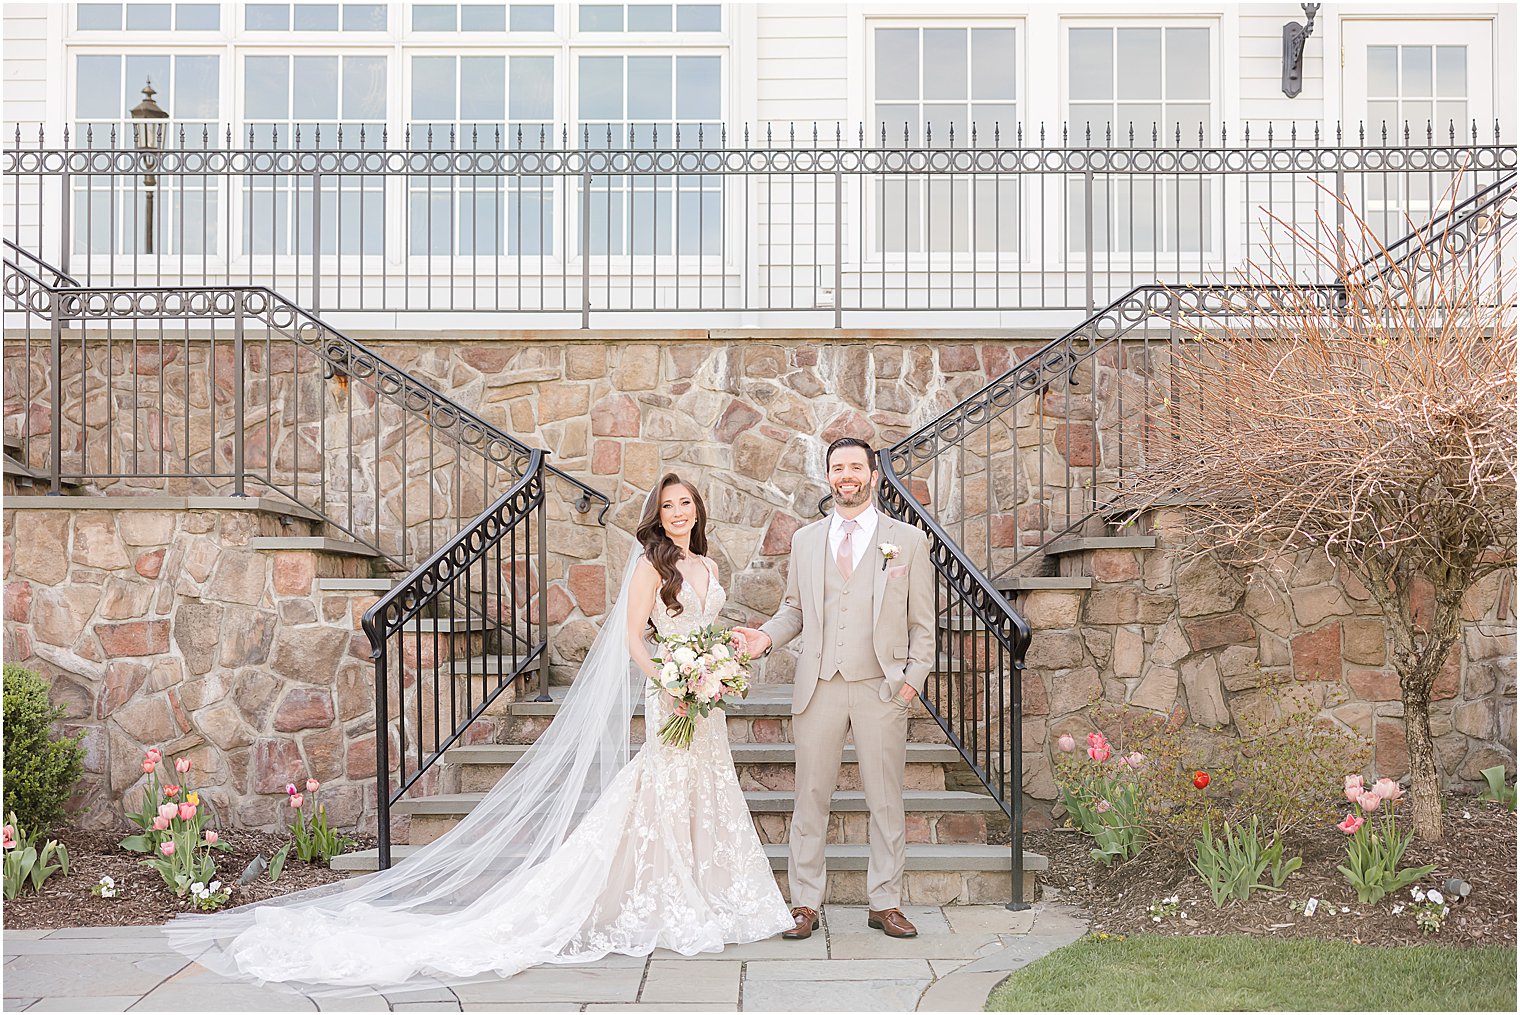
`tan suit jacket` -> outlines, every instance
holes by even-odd
[[[884,702],[899,692],[905,682],[921,694],[934,662],[934,583],[927,538],[919,529],[881,514],[872,544],[858,566],[873,570],[873,646],[885,678],[881,694]],[[761,627],[777,647],[802,634],[802,645],[793,680],[792,714],[800,714],[807,707],[819,680],[831,675],[821,673],[825,567],[834,566],[828,551],[829,516],[801,528],[793,535],[786,590],[777,615]],[[900,553],[883,566],[880,544],[896,544]]]

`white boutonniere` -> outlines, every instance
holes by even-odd
[[[882,569],[885,570],[888,562],[897,558],[900,553],[900,549],[897,545],[889,543],[880,543],[878,549],[882,556]]]

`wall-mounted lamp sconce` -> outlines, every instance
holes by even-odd
[[[1307,39],[1313,32],[1315,16],[1321,4],[1317,3],[1303,3],[1302,7],[1306,16],[1306,24],[1291,22],[1283,26],[1283,65],[1282,92],[1289,97],[1295,97],[1301,92],[1302,84],[1303,56]]]

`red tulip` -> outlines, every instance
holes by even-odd
[[[1363,825],[1364,819],[1353,814],[1348,813],[1343,821],[1337,825],[1337,828],[1347,835],[1352,835]]]
[[[1205,772],[1200,770],[1195,772],[1193,779],[1193,784],[1197,789],[1201,790],[1207,787],[1210,782],[1210,776]]]

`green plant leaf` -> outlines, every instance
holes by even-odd
[[[277,882],[286,862],[291,845],[288,843],[275,853],[270,862],[268,870],[271,883]]]

